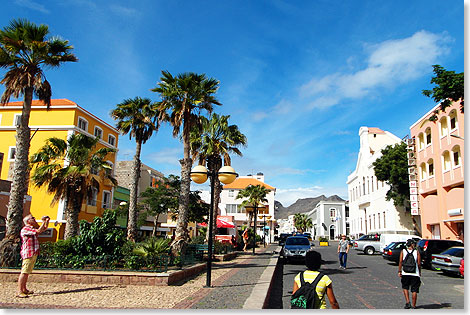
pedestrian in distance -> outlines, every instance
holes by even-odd
[[[21,251],[20,253],[22,260],[22,267],[18,282],[18,292],[17,297],[21,298],[25,298],[34,293],[26,288],[29,274],[31,274],[38,255],[39,255],[39,246],[38,235],[42,233],[47,229],[50,219],[48,216],[42,216],[42,226],[37,223],[35,218],[30,213],[23,218],[24,225],[20,233],[22,241]]]
[[[340,265],[339,269],[346,269],[347,259],[349,249],[350,245],[349,241],[346,239],[346,235],[344,234],[341,235],[341,239],[339,242],[337,251],[339,255],[339,259]]]
[[[402,288],[405,298],[406,303],[404,309],[416,308],[417,296],[419,292],[419,288],[421,284],[421,257],[419,251],[415,247],[416,245],[414,240],[408,239],[406,244],[406,248],[401,251],[399,261],[398,271],[398,275],[401,279]],[[412,295],[412,300],[411,305],[409,294],[410,288]]]
[[[319,271],[322,263],[322,258],[320,253],[312,250],[307,252],[305,258],[305,262],[307,270],[296,275],[294,279],[294,282],[291,301],[291,306],[296,305],[301,307],[291,307],[294,308],[313,308],[326,309],[326,305],[325,296],[327,296],[331,306],[331,308],[336,309],[340,308],[333,291],[332,280],[326,275]],[[295,294],[302,287],[302,283],[307,283],[316,284],[315,289],[318,300],[313,303],[309,303],[309,300]]]
[[[242,236],[244,244],[243,251],[246,251],[248,244],[249,237],[248,228],[246,228],[242,234]]]

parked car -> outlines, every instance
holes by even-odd
[[[460,275],[460,269],[459,271],[461,261],[464,256],[464,247],[452,247],[439,254],[432,254],[432,267],[436,269],[441,270],[445,273],[451,273],[455,274]]]
[[[420,237],[416,235],[402,234],[391,234],[387,233],[385,234],[381,234],[380,237],[380,252],[382,252],[384,247],[392,243],[393,242],[405,242],[409,239],[413,239],[417,242],[421,239]]]
[[[371,255],[375,253],[376,252],[380,251],[380,235],[376,234],[373,234],[369,235],[364,235],[362,236],[354,242],[354,249],[359,251],[363,251],[366,254]]]
[[[292,234],[290,233],[281,233],[279,237],[279,246],[283,246],[285,242],[288,237],[292,236]]]
[[[441,253],[447,249],[454,246],[459,246],[463,247],[463,243],[458,240],[453,240],[431,239],[423,239],[418,242],[417,247],[420,252],[421,256],[421,264],[423,268],[431,268],[432,262],[432,255]]]
[[[302,233],[304,234],[300,234],[300,236],[304,236],[308,238],[310,242],[311,241],[312,241],[311,233],[307,232]]]
[[[286,239],[285,244],[281,251],[280,255],[283,260],[289,262],[292,260],[298,260],[305,259],[306,252],[311,249],[311,244],[307,237],[301,236],[291,236]]]
[[[382,257],[385,259],[392,261],[398,264],[399,262],[400,254],[403,249],[406,248],[406,242],[392,242],[392,243],[385,247],[382,253]]]

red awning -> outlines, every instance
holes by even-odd
[[[231,222],[228,221],[224,218],[218,217],[217,220],[217,228],[235,228],[235,225]],[[203,223],[198,223],[199,226],[207,227],[207,223]]]

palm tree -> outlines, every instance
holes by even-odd
[[[236,199],[248,198],[242,202],[241,206],[245,206],[249,205],[255,208],[259,208],[262,203],[267,202],[266,196],[269,194],[270,190],[263,186],[258,184],[259,185],[250,185],[245,188],[239,192]],[[256,215],[255,211],[249,211],[248,227],[250,227],[254,216],[256,222]],[[256,225],[254,228],[255,236],[256,238]]]
[[[298,213],[294,215],[294,225],[298,231],[302,232],[300,233],[307,232],[305,231],[313,226],[312,221],[313,220],[306,215],[307,214]]]
[[[23,203],[24,195],[27,194],[29,174],[28,162],[30,143],[30,135],[29,122],[33,93],[49,107],[51,96],[51,87],[41,67],[57,67],[66,62],[74,62],[78,60],[71,52],[73,48],[68,41],[55,37],[48,38],[49,32],[48,26],[43,24],[39,26],[24,19],[11,20],[10,24],[0,31],[0,68],[8,69],[0,83],[5,85],[5,90],[0,100],[1,105],[8,103],[11,97],[18,98],[23,95],[23,107],[20,122],[17,127],[17,136],[15,160],[6,227],[6,235],[0,244],[0,265],[9,265],[13,262],[6,262],[4,258],[7,251],[15,251],[19,245],[19,238],[22,225]]]
[[[199,159],[199,164],[203,165],[207,160],[207,165],[210,172],[217,172],[222,166],[222,158],[225,165],[231,165],[230,152],[242,156],[241,151],[237,148],[240,146],[246,146],[247,141],[246,136],[239,131],[238,126],[228,124],[229,115],[226,116],[213,113],[209,119],[201,117],[201,125],[202,129],[194,128],[191,134],[191,148],[193,160]],[[214,181],[214,200],[212,212],[214,219],[217,215],[217,212],[222,186],[217,176],[210,177],[211,182]],[[216,220],[212,220],[214,224],[212,228],[215,236],[216,224]],[[209,238],[207,233],[206,239]]]
[[[69,137],[67,141],[59,138],[53,137],[46,140],[46,144],[36,153],[32,155],[30,161],[33,173],[31,179],[35,187],[39,187],[47,186],[47,192],[54,195],[51,205],[61,200],[65,200],[66,225],[64,238],[67,239],[78,234],[79,230],[79,224],[78,217],[84,201],[87,197],[92,198],[99,190],[101,184],[108,180],[114,185],[117,185],[117,181],[112,175],[112,168],[106,161],[107,156],[116,152],[116,149],[106,148],[95,149],[100,139],[89,137],[83,134],[74,134]]]
[[[136,142],[136,152],[134,157],[134,161],[131,173],[132,181],[130,187],[129,210],[127,233],[127,239],[135,242],[137,234],[137,229],[138,211],[137,207],[138,185],[140,174],[141,163],[140,158],[142,146],[152,135],[154,131],[156,132],[159,127],[159,122],[158,118],[159,112],[155,104],[150,99],[146,98],[135,97],[134,99],[126,99],[115,108],[111,113],[112,118],[117,120],[117,129],[124,134],[129,133],[129,138],[134,137]]]
[[[177,225],[175,239],[172,245],[173,252],[183,252],[189,239],[188,230],[187,231],[190,188],[190,174],[192,163],[190,155],[190,132],[195,125],[200,125],[201,116],[201,112],[204,111],[211,113],[213,109],[213,105],[221,105],[214,95],[218,88],[220,82],[212,78],[207,78],[205,74],[187,73],[183,73],[176,76],[171,75],[168,71],[162,71],[162,75],[161,80],[152,91],[159,93],[162,100],[159,104],[160,114],[160,118],[170,123],[173,127],[173,137],[180,135],[183,143],[183,158],[180,162],[181,166],[181,187],[179,199],[179,204]]]

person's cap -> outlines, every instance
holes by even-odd
[[[407,245],[408,247],[412,245],[415,245],[415,241],[412,239],[408,239],[406,243],[406,247]]]

